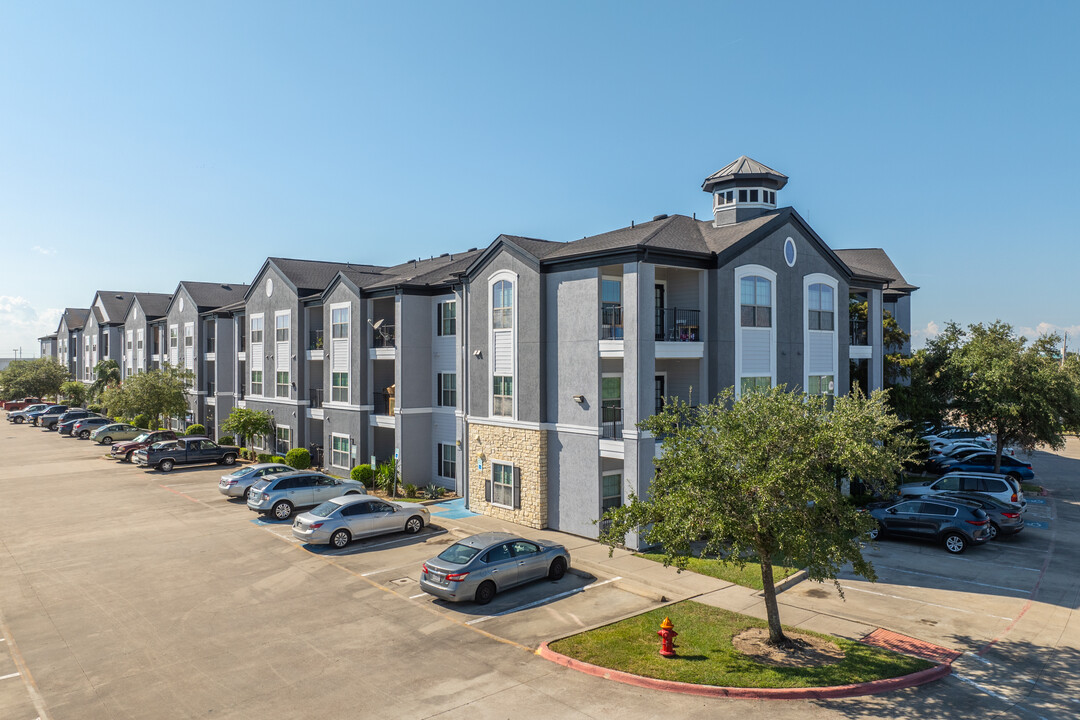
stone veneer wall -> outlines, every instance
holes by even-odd
[[[548,507],[547,466],[547,431],[475,424],[470,424],[470,434],[473,440],[470,444],[469,470],[470,506],[474,511],[530,527],[540,529],[547,527]],[[485,500],[486,487],[491,477],[493,461],[513,463],[520,473],[520,509],[515,510],[493,505]],[[477,463],[483,453],[483,470],[477,470]]]

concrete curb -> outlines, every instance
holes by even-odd
[[[783,592],[806,579],[808,574],[806,569],[802,569],[774,585],[776,594],[779,594]],[[764,597],[763,590],[756,593],[758,597]]]
[[[862,683],[828,687],[794,688],[747,688],[711,686],[655,679],[606,668],[573,659],[548,648],[548,642],[543,642],[535,653],[539,656],[573,670],[597,677],[639,687],[699,696],[721,698],[789,700],[841,698],[875,694],[917,686],[944,678],[952,672],[951,665],[946,663],[907,675]]]

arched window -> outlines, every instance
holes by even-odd
[[[835,315],[834,294],[831,286],[821,283],[810,284],[808,291],[809,325],[809,330],[831,331],[835,329],[834,319]]]
[[[504,279],[493,284],[492,311],[492,329],[511,329],[513,325],[513,283]]]
[[[771,320],[771,281],[761,276],[746,276],[741,279],[741,327],[758,327],[767,328],[772,327]]]

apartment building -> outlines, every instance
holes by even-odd
[[[90,308],[66,308],[60,319],[57,332],[57,360],[65,365],[73,378],[80,379],[81,369],[83,365],[82,359],[83,345],[82,341],[83,331],[90,314]]]
[[[171,295],[160,293],[133,293],[126,310],[123,323],[123,339],[124,345],[121,362],[122,376],[126,378],[134,374],[144,372],[160,366],[161,330],[162,325],[161,321],[166,315],[171,299]]]
[[[39,346],[39,357],[50,357],[57,360],[58,354],[58,333],[55,332],[38,338]]]
[[[96,380],[95,368],[99,362],[112,359],[122,368],[124,359],[123,345],[124,325],[129,306],[135,293],[124,291],[99,291],[95,293],[82,335],[82,363],[78,370],[77,379],[89,384]]]

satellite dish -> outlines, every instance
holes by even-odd
[[[380,329],[385,322],[385,318],[382,318],[374,322],[369,319],[368,321],[372,328],[377,331]]]

